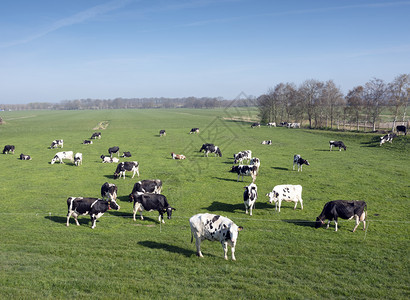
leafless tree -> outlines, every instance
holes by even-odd
[[[351,117],[352,121],[356,122],[357,126],[357,131],[359,131],[359,126],[361,118],[361,111],[363,107],[364,102],[363,97],[364,99],[364,90],[363,86],[357,86],[350,90],[346,96],[347,106],[347,112]]]
[[[366,111],[367,119],[372,123],[373,131],[376,131],[376,123],[380,115],[381,110],[382,106],[386,103],[386,93],[387,87],[384,81],[381,79],[374,78],[365,84],[364,93],[365,107]]]
[[[389,103],[391,106],[394,116],[393,124],[392,127],[392,131],[395,129],[397,120],[401,109],[403,109],[403,121],[405,120],[405,116],[409,100],[410,88],[410,74],[402,74],[398,76],[388,85]]]

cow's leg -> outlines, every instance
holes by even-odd
[[[226,260],[228,259],[227,255],[228,249],[228,243],[226,241],[222,241],[221,243],[223,248],[224,254],[224,259]]]
[[[158,221],[164,223],[165,223],[163,216],[163,214],[161,213],[159,213]]]
[[[93,230],[96,226],[96,221],[97,219],[95,215],[91,215],[92,227],[91,227]]]
[[[201,239],[197,236],[195,236],[196,242],[197,256],[202,257],[203,257],[202,253],[200,249]]]
[[[326,228],[327,229],[328,229],[331,221],[329,218]]]
[[[66,226],[69,226],[69,220],[72,213],[72,212],[69,211],[67,214],[67,219]]]
[[[235,247],[231,247],[232,256],[232,260],[235,261],[236,261],[235,252]]]
[[[356,224],[353,230],[353,232],[355,232],[359,224],[360,224],[359,217],[358,215],[355,215]]]
[[[295,201],[294,211],[295,210],[296,210],[297,205],[298,201]]]
[[[250,210],[250,216],[252,216],[252,211],[254,204],[255,203],[251,203],[249,210]]]
[[[277,201],[278,205],[278,212],[280,212],[281,204],[282,200],[280,199]]]
[[[246,203],[244,203],[245,209],[245,213],[248,214],[248,207]]]
[[[366,212],[364,211],[360,217],[360,221],[364,222],[363,223],[363,230],[365,230],[366,226],[366,219],[365,221],[366,217]]]
[[[136,221],[136,214],[138,210],[139,210],[141,206],[140,203],[136,202],[135,201],[133,208],[133,220]],[[142,210],[141,212],[141,218],[142,216]]]
[[[295,170],[295,161],[293,164],[293,170]]]
[[[338,225],[337,218],[334,219],[335,225],[335,231],[336,233],[338,229]]]

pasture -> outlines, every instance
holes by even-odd
[[[379,146],[379,135],[371,134],[279,128],[250,128],[250,124],[232,120],[237,116],[253,116],[254,111],[232,109],[192,110],[187,109],[155,110],[44,111],[1,112],[6,124],[0,126],[0,148],[9,143],[16,146],[15,154],[0,154],[0,298],[23,299],[71,298],[126,299],[144,298],[195,299],[209,298],[266,299],[409,299],[409,226],[410,164],[409,137],[400,136],[393,142]],[[236,251],[237,261],[225,260],[220,242],[202,242],[203,259],[196,257],[188,221],[191,216],[202,211],[226,216],[245,229],[239,233]],[[160,179],[164,182],[162,192],[175,209],[171,219],[160,225],[157,212],[144,212],[144,220],[132,221],[132,204],[127,200],[135,182],[143,179]],[[100,197],[100,186],[106,181],[117,184],[120,210],[106,212],[92,230],[89,216],[79,216],[80,226],[76,226],[72,218],[66,228],[67,198],[71,196]],[[339,230],[335,233],[333,221],[329,229],[314,229],[314,222],[326,202],[339,199],[367,201],[368,226],[365,232],[362,225],[352,234],[355,221],[339,220]],[[251,182],[251,177],[245,177],[243,182],[237,182],[237,175],[229,172],[233,163],[233,154],[248,149],[262,161],[257,179],[258,197],[252,217],[246,215],[243,203],[244,186]],[[119,160],[137,160],[140,164],[140,177],[132,179],[128,172],[125,179],[112,179],[116,164],[102,164],[100,156],[113,146],[132,153],[132,158]],[[265,196],[277,184],[300,184],[303,188],[304,209],[293,210],[293,203],[283,202],[280,214]],[[78,167],[69,162],[51,165],[50,161],[59,149],[48,149],[54,139],[64,139],[64,149],[83,153],[83,165]],[[197,151],[207,142],[220,146],[223,157],[207,157]],[[303,172],[292,171],[293,154],[300,154],[311,163],[303,168]],[[329,150],[329,140],[343,140],[348,151]],[[95,131],[102,131],[102,140],[94,140],[92,145],[80,144]],[[171,152],[185,155],[188,159],[181,161],[171,160]],[[32,161],[18,160],[20,153],[31,155]],[[200,134],[188,134],[192,127],[200,127]],[[159,137],[159,129],[167,130],[166,136]],[[270,139],[273,145],[262,145],[261,141]]]

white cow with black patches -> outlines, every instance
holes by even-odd
[[[244,228],[236,225],[232,220],[225,217],[218,215],[204,213],[192,216],[189,221],[191,229],[191,244],[194,236],[196,240],[196,244],[197,254],[199,257],[203,257],[200,247],[201,241],[205,240],[216,241],[221,242],[223,248],[225,261],[227,259],[228,245],[231,246],[232,260],[236,260],[235,255],[235,248],[238,236],[238,232]]]
[[[278,185],[273,188],[272,192],[271,192],[265,195],[269,197],[269,203],[275,202],[275,210],[278,210],[280,213],[280,209],[282,201],[290,202],[294,202],[295,204],[294,209],[296,209],[297,203],[300,202],[301,208],[302,210],[303,208],[302,191],[302,186],[300,185]]]

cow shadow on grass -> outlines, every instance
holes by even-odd
[[[142,241],[138,242],[139,245],[152,249],[158,249],[167,251],[171,253],[181,254],[185,256],[186,257],[190,257],[197,254],[196,253],[196,252],[191,250],[187,250],[187,249],[172,245],[164,243],[159,243],[154,241],[150,241],[146,240],[148,241]]]
[[[55,216],[45,216],[45,219],[47,219],[56,223],[64,224],[65,225],[67,221],[67,217]],[[82,216],[84,217],[79,216],[78,219],[80,226],[83,225],[90,225],[91,227],[91,220],[89,216]],[[77,226],[73,217],[70,217],[69,224],[72,225]],[[96,221],[99,222],[99,220]]]
[[[245,209],[243,202],[235,204],[223,203],[218,201],[214,201],[210,206],[202,208],[212,212],[219,211],[230,212],[232,213],[240,211],[244,213]],[[265,209],[270,208],[273,206],[266,204],[268,203],[260,202],[256,202],[254,208],[253,207],[254,210],[259,209]]]
[[[237,179],[226,178],[216,177],[212,177],[215,179],[223,181],[237,182]],[[242,182],[241,180],[240,182]]]
[[[291,219],[289,220],[282,220],[282,222],[290,223],[298,226],[307,227],[315,228],[315,223],[316,222],[312,221],[297,219]]]
[[[272,169],[278,170],[289,171],[290,169],[289,168],[279,167],[272,167]]]
[[[114,210],[111,210],[107,211],[108,214],[116,217],[120,217],[132,220],[134,223],[133,218],[133,213],[131,213],[120,211]],[[158,220],[158,216],[152,217],[143,215],[143,220],[140,219],[140,216],[139,211],[136,215],[136,221],[140,221],[145,222],[160,224],[160,223]],[[164,216],[164,220],[167,220],[166,217],[167,216]]]

